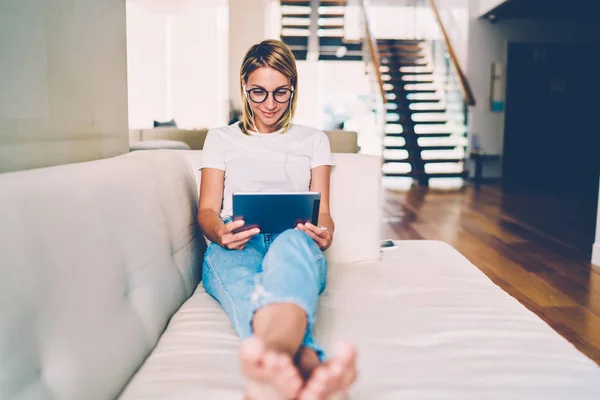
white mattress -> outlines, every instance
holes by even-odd
[[[401,241],[397,250],[386,252],[382,263],[331,265],[328,286],[320,300],[316,336],[328,349],[336,338],[351,338],[358,344],[360,378],[351,393],[351,399],[596,399],[600,399],[600,367],[583,355],[539,318],[495,285],[482,273],[451,247],[440,242],[424,241]],[[241,399],[243,384],[237,361],[238,340],[221,308],[200,286],[174,317],[158,345],[123,394],[123,399]]]

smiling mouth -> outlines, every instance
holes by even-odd
[[[268,112],[261,110],[262,113],[267,117],[272,117],[276,115],[276,112]]]

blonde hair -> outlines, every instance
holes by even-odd
[[[241,130],[246,134],[254,128],[254,120],[253,113],[244,89],[244,85],[247,81],[251,73],[260,68],[265,67],[271,68],[279,72],[289,79],[294,91],[293,95],[288,106],[277,123],[276,130],[283,129],[285,133],[291,125],[295,111],[297,101],[298,77],[295,58],[288,46],[281,41],[271,39],[252,46],[245,55],[240,71],[241,80],[240,85],[242,104],[242,113],[241,120],[239,124]]]

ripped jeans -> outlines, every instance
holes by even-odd
[[[259,234],[252,237],[243,250],[229,250],[215,243],[210,244],[205,254],[203,266],[202,279],[206,291],[219,302],[228,315],[235,330],[242,339],[252,336],[252,320],[255,312],[265,305],[277,303],[293,303],[303,309],[307,316],[308,324],[302,346],[314,350],[323,362],[325,358],[324,350],[314,341],[311,331],[315,321],[315,312],[319,295],[325,290],[327,271],[327,260],[317,245],[305,232],[291,229],[277,235]]]

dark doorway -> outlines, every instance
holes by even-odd
[[[544,230],[544,219],[557,218],[565,220],[565,231],[570,224],[577,224],[585,234],[585,243],[578,243],[578,247],[591,245],[594,240],[600,167],[600,49],[592,46],[569,44],[531,44],[510,42],[508,48],[506,106],[504,144],[503,187],[506,192],[531,192],[536,200],[520,206],[530,209],[530,223]]]

